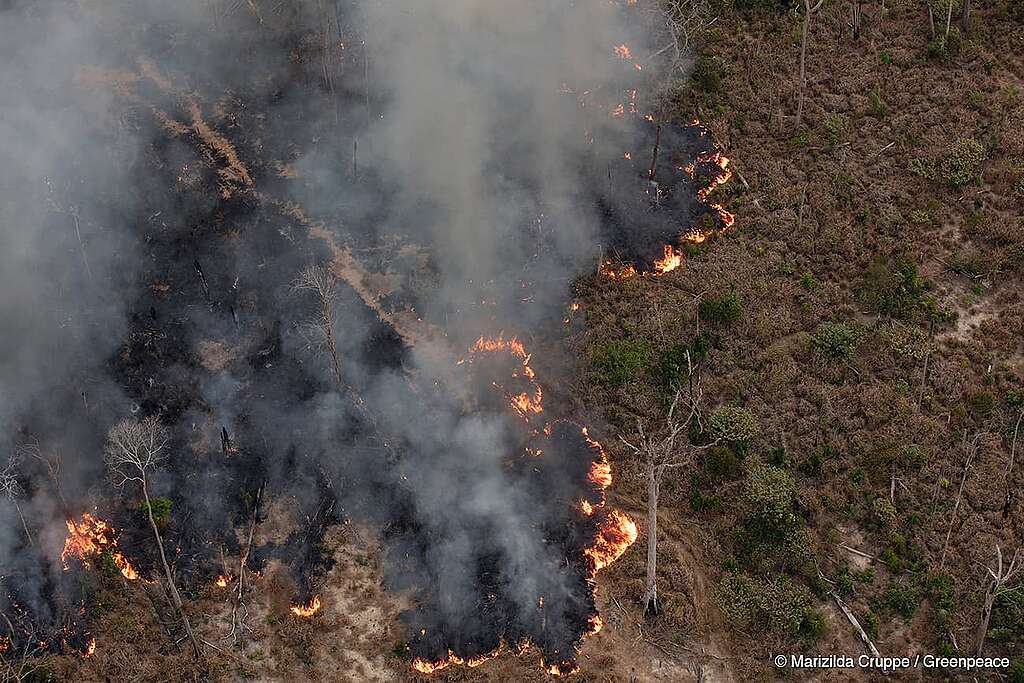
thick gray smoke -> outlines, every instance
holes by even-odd
[[[557,405],[532,424],[513,414],[501,386],[522,370],[516,357],[455,366],[474,338],[504,331],[526,337],[560,314],[571,281],[611,235],[622,244],[627,223],[659,243],[678,231],[680,218],[649,207],[647,163],[623,164],[630,144],[649,156],[651,127],[635,129],[608,114],[640,79],[632,60],[617,59],[612,47],[624,43],[646,54],[627,6],[562,0],[290,3],[110,2],[0,5],[0,349],[0,447],[29,454],[12,471],[23,493],[17,499],[37,538],[30,544],[13,503],[1,501],[0,603],[43,625],[56,618],[62,521],[97,500],[125,528],[122,545],[146,571],[153,561],[142,524],[103,481],[100,457],[105,430],[126,414],[157,414],[175,432],[175,459],[153,482],[176,506],[168,534],[181,551],[179,572],[186,580],[213,572],[211,548],[237,542],[231,526],[247,523],[257,494],[295,497],[303,527],[282,546],[261,548],[254,561],[276,556],[291,562],[301,590],[312,592],[330,560],[317,554],[324,527],[347,514],[378,523],[388,550],[388,586],[412,591],[417,606],[405,617],[411,630],[428,629],[413,647],[422,656],[472,655],[529,638],[553,661],[568,660],[593,606],[582,549],[593,535],[593,523],[573,512],[581,499],[600,500],[586,475],[594,453],[575,427],[563,422],[541,437],[541,424],[558,417]],[[339,275],[337,254],[309,231],[322,223],[335,247],[349,249],[376,278],[340,278],[329,306],[330,336],[322,333],[323,310],[307,288],[292,286],[303,267],[319,262]],[[405,312],[395,330],[374,309]],[[540,441],[549,455],[534,462],[524,449]],[[45,459],[61,464],[54,481]]]

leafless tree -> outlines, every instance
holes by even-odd
[[[812,14],[820,8],[824,0],[819,0],[817,4],[812,7],[811,0],[803,0],[804,10],[804,21],[802,31],[798,99],[798,109],[796,117],[796,125],[799,127],[802,123],[806,81],[806,57],[808,38]]]
[[[66,513],[68,509],[62,490],[60,479],[61,458],[58,453],[50,451],[44,451],[36,438],[32,438],[18,446],[17,451],[20,457],[30,457],[41,463],[45,468],[49,477],[53,483],[55,492],[62,508]]]
[[[340,389],[351,390],[344,381],[338,355],[334,332],[333,306],[335,301],[337,282],[337,278],[329,268],[319,265],[310,265],[303,269],[293,284],[293,288],[298,291],[310,291],[316,296],[319,306],[319,316],[313,326],[322,337],[324,345],[329,356],[335,378]]]
[[[34,541],[27,525],[18,500],[24,493],[24,489],[20,484],[17,477],[18,468],[21,462],[21,454],[16,451],[11,454],[5,467],[0,473],[0,494],[12,502],[15,507],[30,545],[34,545]]]
[[[979,439],[984,435],[981,433],[975,434],[974,438],[969,439],[965,430],[963,437],[961,448],[965,456],[964,464],[961,481],[954,507],[950,514],[950,518],[940,562],[940,567],[944,567],[952,532],[963,497],[964,492],[969,471],[974,462],[977,452]]]
[[[115,484],[120,487],[130,483],[139,484],[143,495],[148,520],[156,542],[168,585],[168,591],[175,607],[178,612],[197,659],[202,659],[202,652],[186,612],[165,552],[163,541],[152,510],[148,484],[151,473],[160,467],[168,457],[167,448],[170,435],[154,415],[139,421],[129,418],[118,423],[110,430],[104,451],[104,459]]]
[[[1004,565],[1004,561],[1001,549],[997,544],[996,548],[997,560],[995,569],[986,567],[990,581],[985,597],[982,615],[977,636],[976,656],[981,656],[983,649],[994,604],[999,595],[1011,589],[1007,588],[1008,584],[1015,579],[1024,564],[1021,548],[1016,549],[1008,565]]]
[[[1024,408],[1019,413],[1015,426],[1011,443],[1010,455],[1008,461],[1005,475],[1004,512],[1004,516],[1007,515],[1011,505],[1013,492],[1012,483],[1012,477],[1015,461],[1015,453],[1022,421],[1024,421]]]
[[[718,439],[699,446],[689,442],[686,434],[692,425],[703,432],[703,421],[700,406],[702,395],[699,377],[687,350],[687,362],[690,381],[688,390],[678,389],[667,414],[664,426],[654,431],[646,429],[641,419],[636,420],[639,437],[634,444],[620,435],[620,440],[631,450],[645,460],[647,485],[647,557],[645,591],[642,600],[645,614],[656,614],[658,609],[657,576],[657,515],[661,481],[666,470],[691,464],[697,452],[718,444]]]

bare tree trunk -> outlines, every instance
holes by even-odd
[[[175,607],[178,612],[192,646],[194,655],[197,660],[202,660],[202,652],[187,615],[184,609],[182,600],[169,565],[167,561],[163,543],[157,525],[153,516],[151,504],[148,494],[148,488],[145,476],[142,476],[142,488],[149,522],[157,544],[162,564],[168,584],[169,592]]]
[[[12,496],[12,501],[14,504],[19,515],[25,533],[28,540],[30,544],[34,546],[33,538],[28,528],[24,517],[19,504],[16,498]]]
[[[804,0],[805,16],[802,33],[802,38],[800,64],[798,107],[796,119],[796,123],[798,127],[802,124],[802,120],[804,104],[804,92],[806,81],[806,54],[811,12],[810,0]]]
[[[948,6],[947,19],[945,33],[944,37],[944,41],[947,42],[951,27],[952,12],[953,4],[953,0],[948,0]]]
[[[980,657],[982,653],[993,608],[1000,584],[998,579],[993,578],[990,583],[985,596],[982,616],[977,635],[977,641],[976,656]]]
[[[971,9],[971,0],[963,0],[963,4],[960,19],[961,28],[966,34],[969,24]]]
[[[332,364],[333,371],[338,384],[339,389],[346,389],[347,388],[342,376],[335,340],[333,333],[333,313],[330,299],[321,295],[320,299],[321,305],[321,312],[324,331]]]
[[[653,451],[648,454],[647,473],[647,518],[647,548],[646,583],[643,601],[645,615],[654,615],[658,613],[657,578],[657,513],[661,471],[655,462]]]

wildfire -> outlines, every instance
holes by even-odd
[[[228,584],[228,576],[221,575],[216,578],[215,585],[219,588],[226,588]]]
[[[629,47],[625,44],[621,44],[613,47],[614,53],[618,57],[627,60],[632,58],[631,52]]]
[[[305,618],[309,617],[318,612],[321,606],[321,603],[319,595],[315,595],[307,604],[292,605],[290,611],[297,616]]]
[[[86,566],[90,566],[88,558],[100,555],[108,551],[113,562],[125,579],[134,580],[139,578],[138,573],[122,553],[115,551],[117,544],[116,532],[110,525],[88,513],[83,513],[80,521],[66,520],[68,532],[61,555],[61,559],[65,572],[70,569],[68,559],[73,557]]]
[[[512,407],[518,415],[528,421],[531,415],[536,415],[543,412],[543,393],[541,387],[535,382],[535,372],[530,366],[531,354],[527,353],[521,342],[513,336],[506,340],[502,334],[497,337],[491,337],[481,336],[469,349],[469,356],[458,361],[460,365],[467,362],[471,362],[476,354],[484,352],[491,353],[504,351],[509,353],[520,360],[520,368],[512,372],[512,377],[517,378],[521,376],[527,378],[532,386],[532,392],[519,392],[509,396],[509,400]],[[501,389],[500,385],[494,384],[497,388]]]
[[[607,523],[601,527],[593,545],[584,551],[593,560],[595,573],[614,562],[635,542],[638,536],[638,529],[635,523],[630,518],[615,510],[611,510],[608,516]]]
[[[595,574],[619,558],[638,537],[637,525],[622,512],[606,509],[604,492],[612,483],[611,464],[601,444],[590,436],[586,427],[580,427],[580,434],[591,448],[591,464],[586,480],[598,489],[600,496],[596,502],[582,498],[578,505],[583,516],[594,519],[589,524],[595,536],[591,545],[582,551],[588,559],[588,578],[592,585]],[[533,393],[523,392],[510,396],[511,406],[516,413],[528,419],[530,414],[542,413],[542,391],[529,364],[531,356],[516,338],[482,336],[470,347],[468,356],[458,361],[458,364],[473,363],[478,353],[508,352],[519,360],[519,366],[513,372],[513,377],[526,376],[530,381]],[[491,652],[463,658],[448,648],[446,654],[435,660],[418,657],[411,663],[412,669],[421,674],[433,674],[454,664],[474,668],[509,651],[520,656],[527,652],[532,645],[527,637],[512,643],[503,641]],[[564,676],[578,671],[573,657],[563,658],[557,651],[553,654],[561,660],[553,663],[541,659],[541,667],[553,675]],[[581,634],[581,638],[594,635],[602,629],[603,622],[597,613],[588,616],[586,631]],[[532,432],[535,437],[551,437],[555,434],[553,424],[547,421],[542,428]],[[525,447],[525,453],[540,458],[545,451],[531,445]],[[541,595],[537,600],[538,609],[545,610],[545,598]],[[299,608],[293,606],[292,611],[301,616],[305,616]],[[575,301],[570,305],[573,311],[578,310],[579,304]],[[316,608],[320,607],[318,598],[314,598]],[[502,385],[492,384],[501,391]],[[580,647],[578,643],[574,646],[578,653]]]
[[[493,651],[468,658],[464,658],[460,657],[450,650],[445,658],[433,662],[422,658],[415,658],[411,666],[421,673],[430,674],[448,667],[453,664],[466,666],[470,668],[475,668],[492,659],[502,654],[506,649],[503,643]]]
[[[654,260],[654,266],[655,274],[663,274],[671,271],[679,267],[682,262],[682,253],[670,245],[663,245],[663,258]]]
[[[87,658],[92,656],[95,652],[96,648],[96,641],[95,637],[91,637],[88,642],[85,650],[83,656]]]

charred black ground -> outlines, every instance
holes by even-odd
[[[87,576],[56,563],[64,521],[96,508],[120,531],[119,547],[146,577],[158,575],[158,562],[139,503],[119,494],[104,480],[100,455],[106,430],[119,418],[155,415],[173,431],[172,457],[152,485],[174,505],[163,532],[186,592],[207,584],[224,569],[220,558],[240,553],[237,530],[262,519],[269,500],[290,499],[298,528],[284,543],[253,549],[250,569],[277,558],[291,569],[300,602],[315,594],[332,561],[322,543],[327,528],[351,517],[377,526],[387,546],[389,588],[412,591],[416,607],[405,614],[413,655],[436,661],[451,651],[464,659],[527,641],[539,646],[546,662],[568,666],[594,612],[593,560],[585,555],[607,513],[582,514],[580,503],[602,504],[601,488],[587,477],[597,454],[578,426],[562,420],[558,406],[545,405],[543,417],[516,415],[509,405],[517,359],[484,357],[462,368],[435,368],[341,278],[332,305],[344,387],[333,380],[324,353],[306,333],[318,304],[293,286],[303,266],[330,263],[334,255],[323,240],[310,237],[310,224],[320,224],[384,281],[377,299],[389,311],[415,310],[448,336],[443,343],[458,357],[478,335],[531,334],[538,321],[561,318],[572,277],[600,252],[644,270],[709,210],[693,198],[702,181],[682,169],[712,147],[699,127],[658,126],[636,112],[611,118],[614,97],[603,107],[584,107],[574,93],[564,93],[556,124],[580,137],[560,152],[567,183],[556,204],[513,139],[498,141],[489,167],[513,198],[483,205],[530,215],[498,238],[507,255],[486,281],[451,292],[451,256],[430,230],[396,229],[395,198],[407,190],[375,148],[375,122],[386,117],[402,93],[369,81],[359,32],[345,17],[361,17],[358,4],[336,3],[332,19],[301,3],[257,22],[240,12],[233,30],[213,32],[173,13],[131,12],[136,27],[114,48],[67,63],[68,91],[28,83],[33,102],[73,112],[83,105],[75,88],[106,89],[105,108],[84,117],[81,128],[98,138],[59,170],[60,202],[46,212],[39,234],[58,240],[39,260],[59,269],[57,284],[37,300],[53,309],[54,354],[75,357],[40,393],[4,411],[7,446],[16,451],[34,443],[42,457],[23,457],[16,468],[38,544],[12,530],[0,556],[0,609],[11,616],[11,640],[46,639],[51,647],[80,649],[89,625],[77,616],[90,597]],[[558,230],[581,216],[593,218],[595,240],[567,253]],[[347,46],[334,76],[326,76],[318,31]],[[42,31],[48,17],[16,2],[0,11]],[[25,172],[11,187],[42,197],[50,193],[42,175]],[[420,198],[413,207],[428,222],[451,208]],[[3,333],[12,345],[33,343],[15,327]],[[452,173],[454,161],[438,158],[436,174]],[[46,465],[67,461],[55,477]]]

